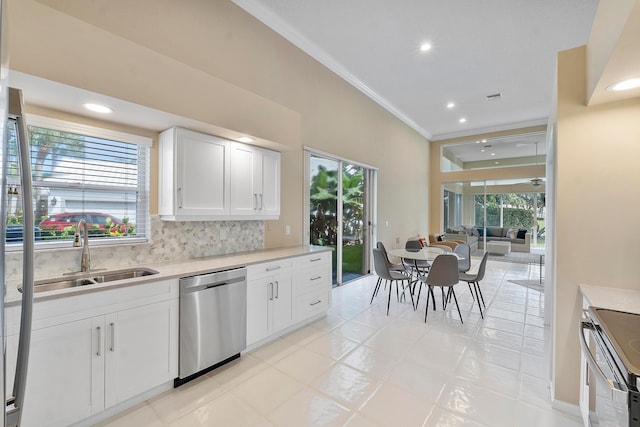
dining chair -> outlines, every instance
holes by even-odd
[[[409,272],[410,276],[415,271],[416,275],[425,274],[429,271],[430,265],[429,261],[423,260],[416,260],[403,258],[402,262],[405,267]],[[405,249],[408,251],[420,251],[423,247],[421,242],[418,240],[407,240],[405,244]]]
[[[443,291],[447,287],[446,300],[453,296],[461,322],[463,322],[456,295],[453,287],[459,282],[458,259],[454,254],[443,254],[436,257],[431,266],[429,273],[425,276],[420,276],[419,280],[427,285],[430,291],[435,287],[440,287]],[[427,300],[425,312],[425,323],[426,323],[429,305],[429,299],[427,295]],[[443,306],[446,307],[443,298]]]
[[[390,261],[386,248],[383,243],[383,242],[380,241],[376,243],[376,248],[380,250],[384,255],[388,262],[390,272],[391,271],[406,272],[406,267],[402,264],[394,263]]]
[[[479,301],[482,301],[482,305],[486,311],[486,307],[482,292],[479,283],[484,277],[486,269],[486,265],[488,258],[489,253],[485,252],[482,259],[480,263],[476,274],[460,273],[459,276],[459,280],[467,282],[469,286],[474,285],[475,294],[475,298],[477,301],[481,316],[483,319],[483,311]]]
[[[393,284],[395,282],[398,301],[400,301],[398,281],[404,285],[402,290],[403,294],[408,288],[413,307],[414,306],[413,293],[410,285],[411,277],[405,274],[395,271],[390,271],[387,263],[388,259],[384,255],[379,249],[375,248],[373,250],[374,270],[381,280],[377,282],[373,292],[370,304],[372,303],[373,299],[378,293],[382,280],[389,282],[389,288],[387,308],[387,315],[389,314],[390,302]]]
[[[392,263],[389,258],[386,248],[383,243],[380,241],[376,243],[376,248],[383,252],[384,256],[387,260],[389,269],[391,271],[396,271],[402,273],[410,274],[407,269],[403,263]],[[377,282],[378,283],[382,282],[382,280],[379,276]],[[385,283],[385,290],[386,288],[386,281]]]
[[[471,266],[471,249],[469,245],[461,243],[456,246],[453,252],[459,256],[458,261],[459,273],[466,273],[470,270]],[[470,283],[468,283],[469,289],[473,299],[476,300]]]

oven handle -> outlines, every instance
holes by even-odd
[[[592,322],[585,320],[581,320],[580,339],[580,345],[582,350],[582,354],[586,356],[588,366],[591,367],[593,372],[598,375],[601,379],[607,383],[610,389],[610,396],[612,400],[622,402],[627,402],[628,394],[626,389],[622,388],[620,384],[609,379],[597,363],[593,354],[587,344],[584,333],[584,329],[594,330],[595,328]]]

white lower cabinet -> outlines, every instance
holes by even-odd
[[[295,282],[295,298],[294,309],[296,322],[301,322],[305,320],[325,313],[328,309],[331,302],[332,280],[331,252],[325,252],[323,253],[304,256],[297,259],[294,267],[296,271]]]
[[[297,324],[324,314],[330,306],[332,285],[331,272],[331,252],[322,252],[317,254],[295,257],[275,262],[247,266],[247,345],[251,346],[270,337],[275,338],[280,332]]]
[[[66,426],[104,410],[104,348],[102,332],[104,328],[104,318],[94,317],[71,322],[32,331],[32,335],[25,400],[22,421],[22,426]]]
[[[252,265],[247,268],[247,345],[253,344],[293,324],[293,276],[291,270],[291,260],[282,260],[284,261]]]
[[[72,307],[85,307],[96,303],[97,293],[60,300],[59,310],[50,306],[56,301],[47,301],[48,306],[40,310],[37,302],[34,307],[34,319],[38,312],[55,315],[49,319],[44,315],[35,321],[32,336],[23,421],[22,426],[66,426],[87,418],[128,399],[170,381],[177,376],[177,347],[178,305],[176,280],[172,298],[158,301],[161,297],[143,298],[137,302],[128,300],[129,288],[118,289],[120,295],[110,295],[106,302],[114,302],[111,307],[115,309],[96,316],[90,316],[94,310],[84,308],[74,317],[86,316],[76,320],[65,309]],[[141,285],[153,289],[154,284]],[[89,300],[86,305],[82,304],[85,297]]]
[[[107,407],[117,404],[176,377],[172,364],[172,355],[174,351],[176,330],[172,331],[175,327],[178,308],[174,301],[164,301],[111,314],[106,317],[105,344],[105,403]]]

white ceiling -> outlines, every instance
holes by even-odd
[[[364,92],[426,137],[435,140],[546,123],[550,111],[557,52],[587,44],[598,2],[593,0],[397,0],[392,2],[388,0],[232,0],[237,4]],[[421,52],[419,48],[423,42],[430,42],[433,47],[429,52]],[[487,101],[486,96],[502,93],[502,100]],[[452,110],[445,107],[448,101],[457,104]],[[466,117],[467,123],[459,123],[460,117]]]

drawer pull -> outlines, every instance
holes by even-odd
[[[322,300],[316,300],[318,301],[308,304],[311,306],[317,305],[318,304],[322,302]]]
[[[311,261],[309,262],[315,262],[320,261],[323,259],[321,258],[314,258],[309,260]]]
[[[322,277],[322,276],[317,276],[315,277],[309,279],[313,281],[323,278]]]
[[[276,270],[281,269],[281,266],[274,266],[276,267],[266,268],[266,271],[272,271]]]

